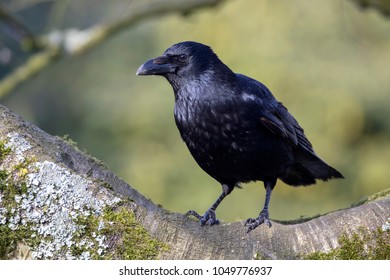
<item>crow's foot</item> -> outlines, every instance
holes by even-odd
[[[247,219],[245,223],[245,226],[248,226],[247,233],[248,233],[260,225],[264,223],[265,224],[269,227],[273,226],[272,225],[269,219],[269,212],[266,210],[262,210],[259,215],[256,219],[252,218]]]
[[[207,210],[203,216],[199,215],[196,211],[192,210],[188,211],[186,214],[186,216],[193,216],[200,220],[201,225],[203,225],[207,224],[211,226],[212,225],[216,225],[220,223],[218,219],[216,219],[216,215],[214,210],[210,209],[208,210]]]

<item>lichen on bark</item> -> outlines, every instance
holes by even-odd
[[[75,173],[60,164],[45,160],[40,162],[32,157],[27,159],[24,155],[32,146],[22,137],[16,133],[8,133],[6,139],[0,139],[0,259],[14,258],[19,247],[24,244],[28,248],[24,255],[26,258],[39,259],[151,259],[157,255],[163,244],[152,238],[140,224],[136,222],[129,200],[114,193],[98,182]]]

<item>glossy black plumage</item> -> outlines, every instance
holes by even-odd
[[[253,181],[263,181],[266,189],[266,201],[264,207],[257,218],[247,220],[248,232],[264,222],[270,226],[268,207],[271,193],[278,179],[292,186],[315,184],[316,179],[326,180],[343,177],[340,172],[329,166],[317,156],[299,124],[281,103],[277,101],[265,85],[249,77],[235,73],[222,63],[209,47],[195,42],[182,42],[172,46],[161,56],[144,63],[137,71],[137,75],[163,75],[173,87],[175,99],[174,117],[181,136],[195,160],[203,170],[222,184],[222,194],[204,215],[199,215],[194,210],[188,213],[199,218],[202,224],[214,224],[219,223],[215,215],[215,211],[220,202],[231,192],[238,183]]]

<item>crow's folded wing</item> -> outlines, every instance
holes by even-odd
[[[260,118],[260,122],[273,133],[287,140],[294,145],[298,146],[310,153],[315,154],[311,144],[304,134],[304,130],[300,126],[296,120],[280,102],[278,102],[268,110],[264,112]]]

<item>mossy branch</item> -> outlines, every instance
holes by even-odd
[[[79,206],[75,211],[90,211],[78,203],[84,196],[79,194],[91,185],[93,199],[97,202],[108,203],[116,200],[115,204],[111,204],[110,209],[125,209],[135,220],[130,223],[123,222],[123,215],[118,216],[106,215],[102,220],[87,220],[81,218],[88,231],[75,231],[76,237],[84,236],[99,248],[88,255],[83,250],[91,249],[82,246],[76,247],[83,242],[71,240],[70,253],[79,256],[127,258],[192,259],[290,259],[313,258],[390,258],[390,189],[370,197],[350,208],[336,211],[309,220],[289,222],[273,222],[273,228],[261,227],[247,234],[242,222],[231,223],[210,227],[202,227],[196,222],[181,214],[170,212],[156,205],[114,174],[107,170],[103,165],[77,149],[73,144],[48,134],[31,124],[24,121],[5,107],[0,104],[0,141],[19,148],[11,151],[7,148],[0,150],[0,179],[9,178],[6,166],[16,166],[9,163],[22,157],[27,158],[33,157],[35,169],[50,165],[51,170],[63,172],[67,181],[72,177],[77,178],[76,183],[66,184],[66,193],[72,192],[79,195],[79,199],[68,198]],[[58,176],[52,175],[47,170],[43,172],[49,179],[42,177],[39,172],[28,167],[24,167],[23,174],[24,178],[30,178],[23,187],[7,193],[16,193],[15,198],[7,198],[13,205],[22,199],[24,193],[30,193],[33,186],[38,188],[31,193],[36,193],[44,183],[53,184],[44,180],[57,180]],[[99,223],[108,224],[114,216],[117,226],[116,234],[99,231],[100,240],[108,241],[99,247],[99,242],[94,241]],[[135,243],[123,240],[130,240],[133,233],[138,245],[135,255],[132,250],[123,249],[116,251],[115,246]],[[50,216],[50,211],[45,211],[46,219],[52,220],[65,226],[73,221],[67,219],[59,221]],[[52,258],[68,258],[73,257],[60,252]],[[17,219],[11,217],[12,228],[17,228]],[[12,244],[8,234],[3,244]],[[34,239],[30,246],[43,243]],[[47,256],[41,252],[32,256]],[[62,207],[75,207],[63,203]],[[376,240],[370,239],[366,236],[374,236]],[[15,175],[21,173],[13,171]],[[11,184],[2,184],[6,187]]]

